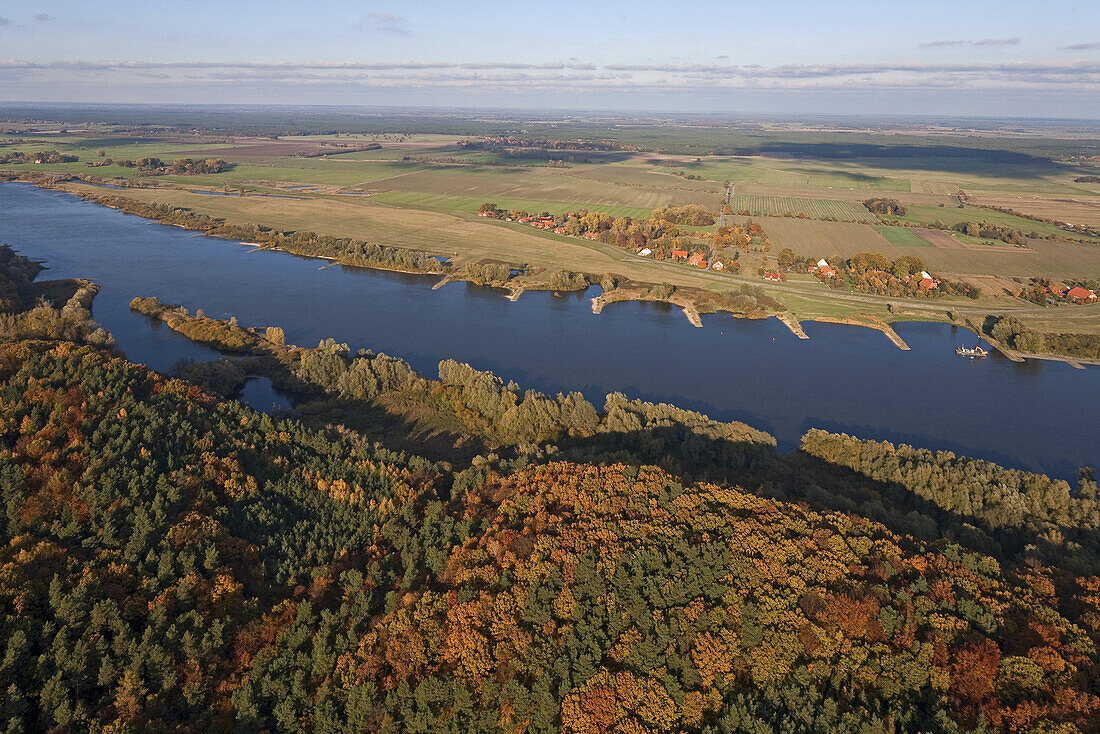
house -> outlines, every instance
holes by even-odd
[[[726,269],[725,265],[720,261],[715,261],[711,266],[713,270],[720,271],[725,271]]]
[[[1065,296],[1074,302],[1079,304],[1094,303],[1097,299],[1096,293],[1092,290],[1080,286],[1076,286],[1067,290]]]
[[[921,289],[927,290],[931,290],[938,286],[938,282],[930,278],[925,277],[920,280],[918,284]]]
[[[829,278],[836,277],[839,272],[827,264],[819,269],[819,275]]]
[[[826,260],[823,258],[816,263],[816,267],[819,269],[828,268],[830,267]]]
[[[652,249],[644,247],[638,250],[637,250],[636,254],[640,256],[648,256],[652,254]]]
[[[686,259],[689,254],[687,251],[679,250],[672,250],[672,258],[679,260]]]
[[[562,226],[558,227],[556,227],[553,231],[557,234],[566,234],[566,227]]]
[[[587,232],[583,235],[586,240],[597,241],[599,238],[599,234],[595,232]]]
[[[688,261],[691,265],[705,269],[708,265],[707,261],[702,253],[694,252],[689,257]]]
[[[479,211],[477,216],[486,217],[490,216],[490,212],[487,210],[483,210],[485,211]]]
[[[782,276],[778,273],[766,273],[763,279],[773,281],[780,281]]]

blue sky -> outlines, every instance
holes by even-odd
[[[409,105],[802,113],[821,112],[1100,117],[1100,3],[1095,0],[919,0],[660,2],[328,2],[90,1],[50,2],[0,0],[0,101],[56,101]]]

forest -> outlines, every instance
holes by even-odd
[[[36,264],[0,249],[3,318],[15,324],[40,311],[22,330],[0,329],[0,718],[11,732],[618,732],[626,734],[768,732],[1100,732],[1100,501],[1091,469],[1070,483],[950,454],[812,430],[794,453],[782,454],[766,432],[612,392],[599,409],[578,393],[545,395],[450,359],[440,362],[438,380],[421,376],[400,359],[325,340],[314,349],[287,345],[278,327],[249,328],[144,298],[132,308],[210,345],[232,344],[231,357],[211,365],[183,364],[174,378],[134,365],[92,336],[91,298],[35,292]],[[265,374],[300,397],[293,415],[264,415],[233,399],[234,375]]]
[[[261,414],[83,345],[25,340],[0,347],[0,404],[5,546],[0,591],[5,650],[0,672],[6,730],[217,731],[844,732],[1095,731],[1099,580],[1038,563],[1010,565],[952,542],[925,543],[858,516],[765,498],[724,483],[688,482],[652,465],[553,461],[500,472],[484,467],[449,477],[434,463]]]

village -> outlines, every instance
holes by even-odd
[[[715,233],[683,232],[674,227],[658,236],[639,242],[630,237],[625,247],[638,256],[682,264],[689,267],[720,272],[736,273],[740,271],[739,251],[760,253],[764,258],[757,274],[763,281],[786,282],[788,273],[806,273],[833,287],[842,286],[845,264],[836,267],[823,258],[815,262],[808,258],[797,258],[788,249],[780,253],[773,269],[769,262],[770,243],[761,227],[750,220],[743,226],[721,224]],[[521,224],[560,235],[613,244],[608,235],[617,222],[629,218],[612,219],[608,214],[599,220],[607,228],[597,231],[587,228],[586,221],[590,212],[568,212],[562,216],[555,216],[548,212],[536,214],[515,210],[505,211],[490,203],[485,203],[478,209],[477,216]],[[897,278],[897,288],[911,294],[936,295],[944,281],[925,270],[917,260],[906,275]],[[889,263],[884,261],[876,267],[869,267],[864,270],[889,270]]]

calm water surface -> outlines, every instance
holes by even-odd
[[[311,346],[324,337],[405,358],[420,371],[434,378],[438,361],[451,357],[548,393],[578,388],[599,407],[610,390],[703,411],[716,418],[741,420],[776,435],[782,449],[792,449],[806,429],[813,427],[955,451],[1070,479],[1080,465],[1100,466],[1100,367],[1081,370],[1056,362],[1013,363],[997,354],[979,362],[956,357],[955,345],[974,342],[973,334],[941,324],[903,323],[895,328],[913,350],[899,351],[880,333],[856,327],[807,323],[808,341],[799,340],[774,319],[747,322],[723,314],[703,316],[704,329],[692,328],[678,310],[651,304],[615,303],[598,316],[591,313],[587,294],[560,297],[531,291],[512,303],[493,290],[456,283],[431,292],[435,278],[340,267],[281,253],[255,252],[234,242],[200,236],[28,185],[0,183],[0,240],[49,266],[41,278],[87,277],[102,286],[93,306],[94,317],[114,335],[129,358],[165,372],[180,358],[210,359],[216,354],[128,310],[134,296],[152,296],[218,317],[237,316],[243,325],[282,325],[289,342]],[[259,382],[248,383],[245,396],[256,408],[269,409],[279,396]]]

